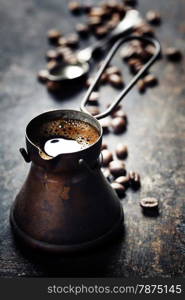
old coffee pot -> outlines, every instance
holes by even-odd
[[[102,129],[98,120],[110,114],[110,113],[157,58],[160,52],[160,46],[157,40],[152,38],[148,38],[129,36],[116,42],[106,58],[96,77],[93,84],[88,90],[86,95],[81,105],[81,111],[69,110],[57,110],[44,113],[31,120],[26,129],[26,141],[27,151],[22,148],[20,150],[26,162],[32,162],[30,170],[26,180],[16,198],[11,209],[10,219],[13,230],[16,236],[24,243],[36,249],[53,253],[60,252],[73,252],[79,250],[86,249],[103,243],[113,237],[120,229],[123,225],[123,210],[117,195],[101,172],[101,159]],[[155,53],[120,94],[115,101],[105,112],[94,117],[89,114],[85,107],[90,95],[96,86],[103,72],[119,47],[124,43],[133,39],[137,39],[154,45],[155,49]],[[63,153],[53,156],[48,155],[42,147],[38,146],[37,140],[42,140],[42,130],[43,124],[57,120],[70,120],[82,121],[88,123],[96,129],[98,133],[98,137],[96,141],[84,149],[78,151]]]

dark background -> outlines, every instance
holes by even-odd
[[[9,209],[24,180],[30,166],[25,163],[17,150],[24,145],[25,126],[34,116],[50,109],[65,108],[78,108],[85,89],[73,96],[59,101],[48,94],[47,89],[36,81],[36,72],[43,67],[45,63],[44,54],[49,47],[46,38],[47,30],[54,27],[60,29],[65,33],[71,33],[78,18],[71,17],[66,5],[68,1],[56,0],[37,1],[33,0],[0,0],[0,134],[1,138],[0,143],[0,277],[16,277],[20,276],[31,277],[128,277],[139,276],[143,277],[154,276],[172,277],[185,276],[185,209],[184,205],[185,185],[185,124],[184,120],[185,102],[185,84],[184,59],[179,63],[170,63],[164,58],[152,67],[152,72],[158,76],[160,83],[158,87],[148,90],[144,95],[140,95],[136,88],[125,98],[124,109],[128,116],[129,124],[126,133],[120,137],[111,134],[105,138],[113,150],[118,141],[122,140],[129,147],[129,156],[126,162],[127,169],[138,171],[142,178],[142,189],[136,193],[128,191],[126,197],[122,201],[125,214],[125,235],[119,240],[114,241],[104,248],[71,257],[62,255],[58,257],[37,257],[32,253],[22,250],[16,245],[11,232],[9,222]],[[184,51],[185,23],[184,19],[185,5],[185,0],[157,0],[153,1],[145,0],[139,0],[139,10],[143,13],[152,8],[160,11],[162,15],[162,25],[156,28],[157,36],[160,40],[163,48],[174,45]],[[151,217],[143,214],[138,202],[141,197],[154,196],[160,200],[159,216]],[[108,87],[102,93],[102,99],[103,103],[109,103],[115,92]]]

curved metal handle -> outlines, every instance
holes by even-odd
[[[105,117],[109,115],[121,101],[123,97],[127,94],[146,71],[155,61],[157,59],[161,49],[160,44],[156,39],[147,37],[131,36],[127,36],[129,37],[119,39],[114,45],[108,54],[100,69],[97,74],[96,78],[92,84],[89,88],[83,100],[82,99],[80,110],[89,114],[90,114],[86,107],[85,107],[89,98],[91,94],[95,88],[102,75],[102,74],[107,67],[110,62],[120,46],[124,43],[135,39],[150,43],[155,47],[155,52],[153,55],[143,67],[133,78],[130,82],[117,97],[116,99],[106,111],[102,113],[95,116],[93,116],[97,119],[100,119]]]

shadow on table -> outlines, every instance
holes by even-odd
[[[86,251],[74,254],[57,254],[51,255],[43,253],[36,253],[31,249],[24,246],[19,243],[21,242],[16,242],[17,249],[21,254],[24,258],[28,259],[31,263],[35,264],[39,270],[39,274],[43,274],[39,277],[106,277],[111,276],[114,266],[115,262],[119,260],[120,255],[125,236],[125,229],[123,228],[121,232],[112,240],[97,249],[93,249]]]

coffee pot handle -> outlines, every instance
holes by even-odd
[[[160,53],[161,49],[159,41],[157,39],[149,37],[144,37],[136,36],[130,35],[132,36],[127,36],[126,38],[122,38],[117,41],[111,49],[105,59],[93,82],[89,88],[84,98],[81,103],[81,111],[90,114],[86,107],[85,107],[91,94],[94,90],[100,79],[104,71],[107,67],[110,62],[120,46],[126,42],[133,40],[138,40],[152,44],[154,46],[155,50],[154,54],[152,56],[145,64],[137,73],[129,83],[122,91],[117,97],[116,99],[109,107],[106,111],[95,116],[93,116],[97,119],[101,119],[109,115],[121,101],[124,96],[129,92],[136,83],[156,60],[158,57]]]

